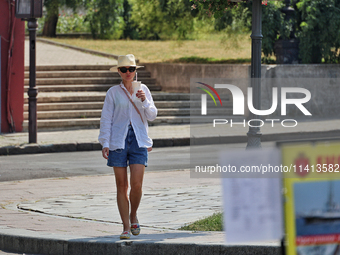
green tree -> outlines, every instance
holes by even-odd
[[[123,12],[122,17],[125,25],[122,37],[126,39],[138,39],[138,35],[137,28],[133,23],[133,22],[131,19],[132,7],[129,1],[128,0],[124,0],[123,7]]]
[[[117,39],[121,37],[125,26],[122,16],[124,10],[123,7],[124,0],[90,0],[87,4],[87,13],[86,18],[90,25],[90,28],[93,38],[97,39]]]
[[[268,5],[262,8],[263,12],[262,31],[263,37],[262,46],[262,50],[265,56],[265,61],[273,52],[273,47],[275,42],[279,39],[289,39],[291,35],[291,31],[296,30],[296,36],[300,42],[299,47],[302,63],[340,63],[340,0],[294,0],[293,5],[297,12],[295,22],[291,21],[284,21],[284,15],[279,11],[284,5],[280,2],[276,2],[268,1]],[[245,27],[251,28],[251,1],[243,1],[237,4],[228,1],[212,0],[191,0],[200,10],[204,10],[216,18],[223,17],[228,10],[233,9],[233,20],[240,19]]]
[[[197,15],[197,11],[192,9],[190,0],[131,0],[132,9],[131,18],[135,25],[139,34],[140,39],[149,39],[154,40],[170,38],[182,39],[187,38],[187,34],[192,30],[194,22],[193,16]]]
[[[251,31],[252,25],[252,1],[243,0],[238,3],[228,1],[208,0],[191,0],[196,7],[203,11],[203,10],[207,11],[211,15],[213,15],[217,21],[217,25],[220,25],[222,29],[229,26],[235,26],[238,31],[242,26],[244,31]],[[263,37],[262,44],[262,51],[265,57],[264,57],[263,61],[267,63],[271,61],[270,57],[274,52],[274,44],[279,37],[284,38],[287,33],[283,25],[284,21],[280,8],[282,7],[282,3],[269,1],[262,7],[262,33]],[[224,24],[220,24],[224,20]]]
[[[194,24],[193,19],[198,13],[192,9],[190,0],[169,0],[167,1],[163,1],[167,3],[164,7],[165,19],[168,24],[169,24],[170,28],[168,36],[170,37],[172,33],[176,34],[177,39],[186,39],[188,34],[193,30],[193,26]]]
[[[214,26],[215,30],[220,31],[228,27],[232,26],[233,20],[234,20],[233,15],[233,13],[231,9],[227,9],[224,14],[220,17],[215,19],[215,24]]]
[[[82,3],[81,0],[45,0],[44,3],[47,13],[45,19],[42,34],[44,36],[51,37],[55,37],[56,35],[56,29],[58,21],[59,15],[59,7],[63,6],[64,5],[72,8],[76,8],[78,6]]]
[[[228,10],[236,6],[238,6],[239,3],[228,0],[221,1],[219,0],[191,0],[192,3],[194,7],[202,11],[207,13],[208,15],[212,15],[217,19],[223,17],[227,11]],[[240,0],[240,2],[248,2],[248,0]]]
[[[300,40],[300,56],[303,63],[321,63],[323,59],[325,63],[340,63],[340,55],[339,51],[340,45],[340,0],[300,0],[302,1],[296,4],[301,16],[300,31],[297,33]]]
[[[132,9],[131,18],[137,29],[140,39],[147,39],[156,40],[160,39],[160,35],[163,29],[167,29],[167,25],[165,21],[164,12],[163,14],[161,6],[159,0],[131,0]]]
[[[284,28],[284,18],[280,10],[281,7],[283,6],[282,3],[271,2],[267,2],[267,4],[262,7],[262,33],[263,37],[262,42],[262,51],[264,55],[263,61],[267,64],[270,60],[270,56],[274,53],[274,45],[276,41],[280,38],[285,39],[290,31],[286,31],[290,27]],[[250,31],[252,27],[252,2],[243,2],[234,7],[234,19],[237,19],[246,28]]]

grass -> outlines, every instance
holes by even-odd
[[[174,63],[186,63],[205,64],[249,64],[251,63],[251,59],[249,58],[245,59],[241,58],[237,59],[221,59],[209,58],[205,58],[193,56],[194,57],[184,57],[171,61]]]
[[[213,215],[201,220],[199,220],[191,224],[180,228],[179,230],[199,231],[222,231],[223,229],[223,222],[222,213],[215,213]]]
[[[82,39],[51,39],[54,41],[80,47],[119,55],[123,55],[131,53],[135,55],[141,63],[171,62],[180,63],[250,63],[251,53],[251,43],[250,34],[241,34],[229,35],[221,33],[219,34],[212,34],[201,39],[176,41],[175,40],[161,41],[125,40],[104,40]]]

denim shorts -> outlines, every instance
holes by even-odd
[[[129,125],[128,128],[128,132],[125,141],[125,148],[123,149],[118,149],[113,151],[109,150],[109,155],[107,165],[111,167],[127,167],[128,165],[135,164],[141,164],[146,166],[147,168],[148,155],[147,148],[139,148],[138,145],[134,131],[131,125]]]

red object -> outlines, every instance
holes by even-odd
[[[12,131],[18,132],[22,131],[23,116],[24,110],[24,51],[25,29],[24,22],[14,17],[14,11],[15,5],[14,1],[0,1],[0,25],[1,47],[1,103],[0,107],[1,113],[1,132],[6,133]],[[11,3],[11,10],[9,7],[9,3]]]
[[[306,236],[300,236],[296,237],[296,245],[301,246],[312,245],[316,245],[335,244],[339,244],[340,242],[340,234],[330,234],[328,235],[324,235]]]

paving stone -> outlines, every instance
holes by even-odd
[[[155,191],[145,191],[146,194],[153,194],[153,196],[147,196],[145,199],[143,198],[139,209],[140,219],[143,219],[143,225],[151,227],[161,227],[155,220],[164,224],[164,220],[160,222],[157,216],[161,210],[163,215],[167,214],[171,214],[171,223],[165,224],[171,228],[178,228],[186,224],[188,219],[191,222],[199,219],[204,216],[210,216],[212,211],[222,210],[222,206],[220,188],[215,186],[208,187],[184,187],[168,189],[168,194],[152,193]],[[38,211],[53,215],[68,217],[79,217],[94,220],[99,220],[109,222],[118,220],[120,223],[120,217],[113,217],[113,214],[118,211],[116,203],[107,203],[109,199],[115,198],[116,193],[106,193],[104,194],[97,194],[72,196],[46,199],[37,201],[26,202],[19,204],[19,207],[27,210]],[[213,199],[209,198],[204,201],[202,199],[203,196],[198,192],[201,188],[211,191],[215,194]],[[183,215],[183,211],[191,216],[187,217]],[[143,200],[147,200],[149,203],[143,203]],[[162,201],[169,201],[169,203],[162,203]],[[207,208],[206,203],[212,205]],[[210,208],[215,205],[214,210]]]
[[[69,49],[48,44],[37,41],[36,44],[36,53],[37,65],[51,65],[52,62],[55,65],[104,65],[109,64],[116,65],[117,60],[111,58],[107,58],[94,55]],[[29,51],[27,50],[25,52],[25,66],[29,66]],[[25,40],[25,48],[29,49],[29,41]]]

